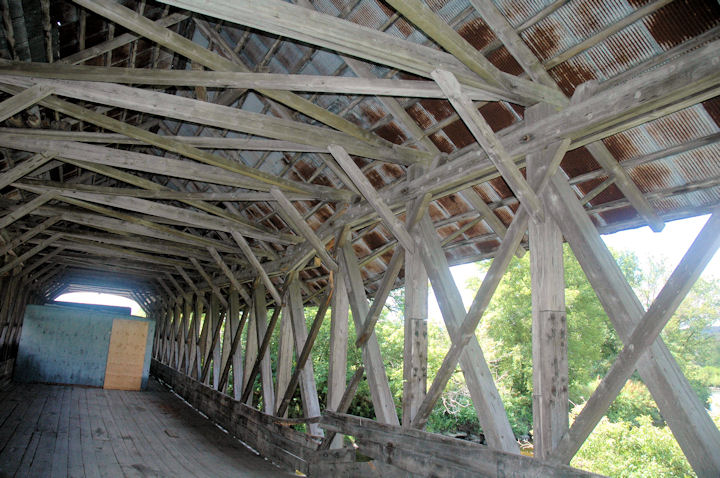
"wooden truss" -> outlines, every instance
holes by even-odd
[[[674,195],[675,189],[645,194],[626,169],[718,142],[718,133],[620,163],[602,140],[716,97],[720,91],[720,42],[711,36],[691,40],[686,49],[649,60],[606,82],[583,84],[568,98],[547,71],[670,2],[657,0],[558,57],[541,62],[493,2],[470,0],[472,6],[525,73],[516,77],[500,70],[422,0],[386,0],[396,13],[416,26],[430,40],[425,46],[315,10],[310,1],[252,0],[160,0],[162,15],[153,21],[143,0],[135,11],[111,0],[71,0],[79,8],[83,33],[87,15],[100,16],[109,27],[122,26],[128,32],[87,48],[81,35],[79,52],[43,63],[0,59],[0,120],[13,127],[0,128],[0,148],[8,152],[2,173],[1,264],[0,358],[8,357],[18,340],[24,304],[49,300],[72,288],[95,287],[133,297],[157,322],[153,349],[154,371],[223,424],[222,407],[238,411],[227,427],[255,426],[256,448],[284,464],[320,473],[343,471],[342,433],[355,436],[362,451],[385,467],[388,463],[409,473],[449,476],[461,470],[490,474],[582,473],[567,466],[633,372],[637,370],[698,476],[720,476],[720,434],[659,335],[720,244],[720,209],[711,203],[702,210],[714,213],[651,307],[645,311],[602,241],[596,224],[604,225],[592,201],[613,184],[623,197],[615,206],[635,210],[634,222],[615,227],[646,224],[658,232],[672,215],[661,216],[653,202]],[[529,249],[532,263],[534,460],[522,457],[475,331],[513,256]],[[568,380],[562,240],[568,241],[625,346],[572,427],[568,422]],[[421,431],[459,363],[489,446],[472,449]],[[391,393],[375,326],[391,290],[405,282],[404,386],[400,417]],[[479,224],[494,247],[462,259],[494,258],[467,313],[449,269],[448,252]],[[475,142],[447,155],[408,112],[407,105],[418,99],[448,100],[450,120],[461,120]],[[402,145],[389,141],[317,99],[322,94],[374,99],[406,133]],[[302,43],[310,58],[317,50],[334,56],[352,76],[267,73],[267,66],[283,43]],[[427,281],[431,283],[452,343],[437,375],[427,377]],[[313,347],[329,308],[331,313],[327,401],[320,403],[313,368]],[[568,153],[584,147],[601,168],[583,175],[599,182],[593,190],[580,195],[561,164]],[[477,106],[502,103],[526,106],[525,115],[511,126],[495,132]],[[432,218],[433,208],[452,195],[470,205],[451,234],[438,232],[450,222]],[[376,422],[345,415],[363,375],[369,384]],[[249,64],[241,49],[256,31],[275,41],[262,64]],[[22,128],[11,121],[29,109],[55,119],[51,126]],[[512,194],[489,203],[480,192],[499,179]],[[363,358],[350,382],[346,378],[348,347],[358,347]],[[138,69],[135,63],[140,41],[152,44],[151,61]],[[684,192],[717,188],[717,177],[677,187]],[[127,47],[132,53],[124,67],[113,66],[113,51]],[[382,168],[402,173],[379,189],[377,177]],[[349,311],[358,336],[355,344],[348,344]],[[288,410],[296,401],[305,418],[287,419]],[[274,336],[279,337],[277,361],[273,366],[269,351]],[[305,423],[308,436],[301,437],[285,427]],[[312,322],[305,322],[305,303],[318,307]],[[383,240],[371,250],[363,246],[372,233]],[[239,41],[222,30],[246,28]],[[373,65],[392,70],[381,79]],[[418,452],[420,445],[431,450],[432,460]],[[161,68],[162,61],[175,61],[179,68]],[[369,272],[380,262],[383,272]]]

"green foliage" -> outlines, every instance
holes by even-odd
[[[640,416],[636,418],[638,426],[622,421],[614,423],[604,417],[572,461],[570,465],[586,470],[618,478],[627,477],[639,478],[674,477],[686,477],[695,476],[692,470],[668,427],[660,427],[653,425],[653,419],[648,416]]]

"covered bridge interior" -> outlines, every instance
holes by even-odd
[[[134,298],[156,323],[150,372],[210,419],[285,470],[319,476],[587,476],[567,465],[632,373],[637,369],[697,476],[720,477],[720,434],[659,334],[720,243],[720,40],[720,8],[715,0],[231,0],[54,0],[3,0],[0,33],[0,232],[3,263],[0,267],[0,356],[4,381],[11,377],[27,304],[45,304],[66,291],[97,290]],[[534,457],[521,456],[494,381],[474,332],[512,257],[530,251],[532,265]],[[569,427],[562,241],[570,245],[625,346],[585,408]],[[645,226],[659,232],[668,220],[714,213],[654,303],[645,310],[600,238],[601,233]],[[458,366],[463,372],[487,445],[478,445],[423,432],[429,414]],[[391,289],[405,286],[403,400],[394,404],[374,327]],[[427,281],[432,285],[452,344],[437,375],[427,376]],[[91,409],[175,400],[155,382],[135,404],[91,391],[49,391],[48,404],[82,401]],[[448,266],[494,258],[468,312]],[[323,320],[331,320],[327,394],[320,400],[312,367],[313,344]],[[359,381],[368,381],[375,419],[346,415]],[[45,387],[10,384],[0,404],[0,418],[13,417],[6,403],[26,401]],[[178,436],[157,418],[146,426],[159,432],[147,442],[150,457],[172,452],[158,446]],[[227,446],[209,431],[184,461],[202,462],[202,455]],[[207,477],[233,473],[235,464],[208,460]],[[0,428],[0,463],[14,447],[12,433]],[[298,393],[303,416],[287,418],[288,404]],[[272,337],[279,336],[279,355],[272,361],[267,351]],[[362,349],[362,363],[346,364],[351,347]],[[305,324],[304,308],[317,307],[315,319]],[[358,341],[348,344],[349,320],[353,321]],[[357,449],[342,445],[341,434],[353,436]],[[11,475],[23,464],[5,460]],[[145,476],[140,465],[120,470]],[[50,470],[56,463],[46,457],[40,464]]]

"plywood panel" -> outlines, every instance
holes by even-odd
[[[105,376],[104,389],[140,390],[141,386],[148,333],[148,322],[120,319],[115,319],[113,322]]]

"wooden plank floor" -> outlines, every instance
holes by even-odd
[[[13,383],[9,388],[0,392],[0,477],[151,477],[284,477],[293,476],[252,453],[245,446],[222,431],[157,382],[151,378],[147,392],[132,392],[79,387]]]

